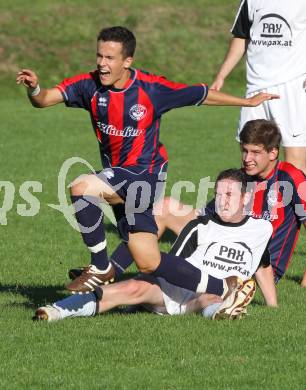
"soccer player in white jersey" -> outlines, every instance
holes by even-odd
[[[228,51],[223,62],[211,87],[213,89],[220,90],[226,78],[246,52],[247,89],[246,94],[249,98],[260,91],[280,94],[281,100],[268,102],[256,108],[242,108],[238,130],[239,134],[245,122],[255,119],[265,119],[274,120],[278,125],[281,131],[286,161],[291,163],[306,173],[306,117],[305,113],[306,101],[306,0],[242,0],[231,31],[233,35]]]
[[[176,241],[172,249],[172,254],[185,257],[191,263],[207,275],[207,293],[199,294],[170,284],[163,278],[140,274],[138,278],[97,288],[95,292],[84,295],[75,295],[56,302],[51,306],[41,307],[36,311],[34,319],[52,321],[68,317],[87,316],[92,316],[98,313],[102,313],[120,305],[143,304],[151,311],[163,314],[181,314],[203,311],[203,315],[214,319],[235,318],[242,316],[255,293],[255,283],[251,278],[260,267],[271,267],[269,254],[267,246],[272,233],[272,224],[264,219],[257,219],[244,215],[244,206],[249,202],[250,196],[246,190],[247,186],[247,176],[239,169],[230,169],[220,173],[217,179],[215,188],[216,198],[216,215],[200,217],[196,220],[190,222],[183,230]],[[271,293],[273,296],[274,307],[276,305],[276,292],[273,281],[273,274],[271,268],[270,276],[263,291],[266,301],[271,303]],[[240,282],[224,297],[223,278],[238,277]],[[219,296],[209,294],[210,291],[219,292]],[[269,298],[265,295],[268,290],[269,286]]]

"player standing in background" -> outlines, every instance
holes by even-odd
[[[261,91],[278,94],[283,98],[278,101],[266,102],[258,108],[242,108],[238,130],[238,134],[247,120],[260,119],[267,119],[274,120],[279,126],[282,136],[282,143],[284,147],[286,161],[291,163],[306,173],[306,116],[305,112],[306,102],[306,0],[242,0],[231,31],[233,35],[228,51],[211,88],[217,90],[221,89],[226,78],[246,52],[246,64],[247,86],[246,96],[250,97]]]
[[[113,206],[117,221],[118,229],[123,240],[128,242],[128,247],[140,271],[162,277],[174,284],[196,291],[201,284],[201,274],[197,268],[185,261],[178,262],[169,254],[161,258],[157,238],[157,227],[151,211],[160,174],[166,171],[167,155],[165,148],[158,140],[161,115],[172,109],[185,106],[205,104],[212,105],[255,106],[268,99],[276,98],[276,95],[261,93],[251,98],[239,98],[216,91],[210,91],[205,84],[190,86],[169,81],[162,77],[131,68],[136,44],[135,36],[124,27],[112,27],[101,30],[97,39],[97,70],[66,79],[53,89],[41,89],[38,83],[38,77],[32,70],[24,69],[17,74],[17,83],[23,83],[28,89],[28,96],[33,106],[42,108],[65,102],[68,107],[82,108],[89,111],[94,131],[99,143],[102,164],[105,169],[96,174],[83,175],[71,185],[71,199],[76,209],[76,218],[80,226],[82,237],[91,254],[91,265],[85,268],[80,276],[71,282],[67,287],[72,293],[85,293],[93,290],[97,286],[113,279],[115,272],[107,254],[102,209],[97,205],[102,199]]]
[[[244,215],[244,207],[249,201],[250,195],[247,191],[247,176],[239,169],[230,169],[220,173],[216,181],[215,189],[216,199],[216,214],[202,217],[190,222],[183,230],[176,241],[171,251],[173,255],[185,257],[191,263],[208,274],[208,292],[213,284],[218,285],[213,288],[219,296],[223,296],[223,284],[222,279],[237,275],[242,280],[241,285],[233,290],[223,302],[218,297],[195,293],[170,284],[164,279],[141,274],[135,279],[117,283],[103,287],[97,287],[96,291],[88,296],[80,295],[68,297],[49,306],[41,307],[36,311],[34,320],[42,320],[53,321],[69,317],[88,316],[107,311],[119,305],[143,304],[151,311],[163,314],[184,314],[190,312],[198,312],[205,308],[203,314],[214,319],[231,318],[238,318],[243,315],[255,292],[255,282],[250,279],[258,268],[271,267],[269,253],[267,247],[272,231],[271,223],[262,219],[253,218]],[[269,296],[265,295],[266,303],[272,306],[277,306],[276,291],[272,278],[265,283],[266,292],[270,287]]]

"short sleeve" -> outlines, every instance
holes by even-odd
[[[78,108],[90,109],[90,102],[93,95],[96,89],[95,82],[91,73],[78,75],[70,78],[64,79],[61,83],[56,86],[61,92],[63,96],[65,103],[67,107]]]
[[[264,268],[268,267],[271,263],[270,254],[268,247],[270,242],[269,242],[261,258],[258,268],[262,267]]]
[[[205,84],[193,85],[189,86],[185,84],[173,82],[168,80],[161,76],[158,76],[155,81],[152,90],[152,98],[155,109],[158,115],[159,116],[172,109],[187,106],[197,105],[201,105],[206,98],[208,93],[208,86]]]
[[[252,24],[250,20],[249,19],[249,15],[248,4],[247,0],[242,0],[239,8],[233,25],[231,29],[232,35],[236,38],[249,39],[250,37],[250,29]]]
[[[174,255],[179,256],[186,258],[190,257],[194,253],[197,248],[198,244],[198,226],[200,222],[199,219],[194,219],[187,224],[183,229],[177,238],[172,247],[169,253]]]

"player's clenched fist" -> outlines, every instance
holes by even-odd
[[[27,69],[23,69],[17,73],[16,82],[18,84],[22,84],[29,88],[36,88],[38,84],[38,78],[36,74],[36,73],[31,70]]]

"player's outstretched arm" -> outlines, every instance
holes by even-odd
[[[23,84],[27,89],[28,97],[34,107],[41,108],[48,107],[60,103],[64,101],[63,97],[61,93],[57,88],[47,89],[41,89],[38,82],[38,78],[35,72],[29,69],[23,69],[17,73],[16,82],[18,84]]]
[[[279,306],[277,304],[277,294],[274,279],[272,267],[270,264],[268,267],[262,267],[264,266],[259,267],[255,274],[256,280],[263,295],[267,306],[275,307]]]
[[[224,82],[226,78],[231,72],[243,56],[246,50],[247,46],[247,41],[242,38],[238,38],[234,37],[231,41],[228,51],[225,57],[223,62],[220,67],[215,79],[210,88],[219,91],[223,86]]]
[[[255,107],[267,100],[280,99],[278,95],[266,93],[259,93],[252,97],[248,98],[242,98],[231,95],[218,91],[210,89],[206,98],[203,103],[204,105],[227,106],[238,106],[251,107]]]

